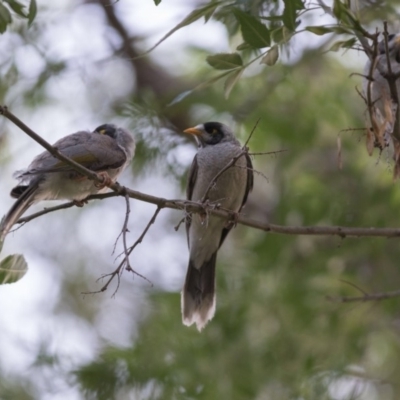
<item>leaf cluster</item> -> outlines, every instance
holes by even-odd
[[[0,4],[0,33],[4,33],[9,25],[13,22],[13,17],[12,13],[19,17],[27,20],[29,27],[35,19],[37,12],[37,5],[36,0],[30,0],[28,11],[26,6],[17,0],[3,0]]]

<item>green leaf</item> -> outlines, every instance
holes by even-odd
[[[357,41],[357,39],[356,38],[352,38],[346,41],[339,41],[335,43],[330,47],[329,51],[333,51],[335,52],[341,49],[342,48],[351,48]]]
[[[271,32],[271,37],[275,43],[285,43],[289,41],[289,40],[293,35],[293,34],[289,29],[284,26],[282,26],[272,31]]]
[[[363,28],[360,23],[360,22],[350,9],[349,9],[344,6],[344,11],[347,18],[347,22],[357,31],[361,33],[363,33]]]
[[[309,26],[304,29],[306,30],[320,36],[324,35],[328,33],[333,33],[333,30],[324,26]]]
[[[207,63],[215,69],[222,70],[234,69],[242,66],[243,62],[241,56],[237,53],[220,53],[214,55],[208,56],[206,59]]]
[[[37,12],[37,7],[36,0],[31,0],[29,8],[28,17],[28,26],[30,26],[34,20],[36,16]]]
[[[8,24],[12,22],[12,18],[9,10],[1,3],[0,4],[0,33],[4,33],[6,31],[7,27]]]
[[[323,35],[327,33],[347,34],[351,34],[352,32],[351,30],[341,26],[334,26],[330,27],[322,26],[309,26],[304,29],[318,35]]]
[[[236,47],[236,50],[240,51],[252,49],[252,46],[245,42],[242,43]]]
[[[356,42],[357,42],[357,38],[352,38],[350,39],[346,41],[345,40],[342,46],[344,48],[349,48],[353,47]]]
[[[243,38],[246,42],[254,48],[261,48],[270,46],[271,41],[270,38],[270,33],[269,29],[256,18],[234,7],[233,12],[237,20],[240,25]]]
[[[27,264],[23,256],[18,254],[16,255],[10,255],[0,262],[0,284],[5,284],[17,282],[19,280],[26,274],[27,270]]]
[[[289,30],[294,31],[296,27],[297,11],[304,9],[304,5],[302,0],[284,0],[283,22],[284,24]]]
[[[171,103],[168,104],[169,107],[178,103],[196,91],[198,91],[206,88],[210,86],[216,82],[220,80],[226,76],[232,73],[232,70],[228,70],[230,71],[225,71],[218,75],[204,82],[203,82],[191,90],[186,91],[180,94],[173,99]]]
[[[345,12],[346,8],[346,6],[339,0],[334,0],[333,5],[332,11],[334,15],[338,20],[342,20],[343,12]]]
[[[221,2],[222,1],[217,1],[197,9],[193,11],[178,24],[165,35],[152,47],[147,51],[138,57],[142,57],[148,54],[161,44],[164,41],[174,33],[180,29],[194,22],[203,17],[210,18],[210,13],[212,14]]]
[[[15,0],[4,0],[4,2],[8,3],[11,9],[17,14],[25,18],[27,17],[27,16],[24,10],[25,7],[26,6]]]
[[[260,64],[265,64],[269,66],[273,66],[277,61],[279,58],[279,50],[277,45],[275,45],[271,47],[271,48],[262,59],[261,58]]]
[[[233,88],[240,78],[245,68],[240,68],[240,69],[233,71],[231,74],[226,80],[224,84],[224,93],[226,100],[229,96],[229,95]]]
[[[161,2],[163,0],[154,0],[155,5],[158,6]]]

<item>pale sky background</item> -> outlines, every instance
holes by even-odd
[[[0,369],[11,376],[32,374],[32,364],[38,348],[45,342],[62,357],[66,371],[92,360],[99,352],[104,340],[120,346],[130,346],[137,331],[137,322],[147,316],[146,293],[159,290],[170,290],[178,294],[183,283],[188,255],[183,225],[177,233],[173,228],[183,215],[179,212],[163,210],[143,242],[134,252],[131,258],[132,267],[155,283],[152,288],[143,280],[125,273],[117,297],[111,298],[114,286],[102,294],[97,294],[94,301],[101,303],[101,310],[92,324],[64,309],[58,304],[62,283],[79,270],[90,286],[76,285],[76,297],[82,302],[81,290],[98,290],[97,277],[113,270],[117,265],[111,252],[123,223],[125,206],[124,199],[116,198],[111,200],[93,203],[80,209],[75,208],[53,213],[31,222],[7,237],[1,257],[23,251],[30,267],[26,276],[16,284],[0,286],[0,302],[2,309],[0,316]],[[112,31],[104,26],[104,16],[98,7],[73,1],[39,0],[39,5],[49,11],[40,11],[35,24],[46,24],[47,34],[33,46],[19,46],[16,37],[8,32],[2,35],[0,43],[0,61],[14,56],[26,77],[13,87],[6,101],[11,110],[34,130],[52,143],[64,136],[79,130],[92,129],[106,122],[127,125],[127,120],[102,114],[102,97],[124,98],[135,83],[125,62],[111,57],[108,42],[117,44],[118,40]],[[148,49],[192,10],[192,3],[185,0],[164,0],[157,8],[151,0],[121,0],[116,4],[122,21],[137,35],[143,36],[143,50]],[[218,22],[198,22],[175,33],[153,52],[151,56],[170,70],[192,70],[190,54],[184,50],[184,45],[191,44],[203,47],[211,53],[231,51],[223,26]],[[43,149],[9,122],[0,121],[0,128],[8,132],[8,148],[0,157],[10,157],[10,161],[0,172],[0,214],[4,215],[14,201],[7,195],[16,182],[11,176],[14,171],[25,167]],[[54,58],[68,61],[73,68],[53,79],[47,91],[54,100],[32,112],[24,107],[19,99],[22,91],[29,86],[44,66],[38,51]],[[133,176],[131,171],[127,169],[120,179],[121,184],[143,192],[168,198],[183,197],[175,182],[165,177],[148,175],[143,179]],[[78,391],[49,371],[49,376],[34,375],[42,391],[41,399],[81,400]],[[155,210],[155,206],[132,200],[129,238],[132,243],[141,233]],[[183,145],[175,150],[175,156],[184,169],[188,168],[196,150],[194,145]],[[310,34],[294,41],[296,48],[291,51],[292,60],[299,56],[305,45],[315,45],[321,39]],[[103,84],[94,92],[87,93],[85,83],[100,79]],[[68,270],[54,263],[54,259],[64,260],[68,258],[75,253]],[[364,58],[352,52],[345,60],[359,66]],[[79,256],[76,249],[84,249],[83,259],[91,260],[90,264],[78,262]],[[229,240],[220,253],[229,257]],[[89,75],[94,64],[99,67],[95,78]],[[334,386],[340,400],[344,389]],[[39,204],[29,211],[40,210],[45,204]],[[170,227],[168,231],[159,228],[168,222]],[[92,296],[86,296],[84,301],[93,301]],[[119,242],[116,255],[122,250]]]

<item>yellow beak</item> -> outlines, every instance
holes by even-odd
[[[194,135],[198,136],[201,136],[202,135],[202,131],[199,129],[195,127],[191,127],[193,128],[189,128],[183,131],[185,133]]]

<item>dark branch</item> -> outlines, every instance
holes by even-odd
[[[351,237],[380,237],[389,238],[400,237],[400,228],[351,227],[339,226],[285,226],[260,222],[245,216],[242,214],[237,217],[237,223],[246,226],[267,232],[290,235],[338,236],[342,238]],[[161,198],[129,189],[118,185],[120,189],[118,192],[95,195],[88,197],[87,200],[102,199],[123,195],[120,192],[126,191],[129,197],[141,201],[156,205],[159,209],[168,208],[183,211],[190,213],[204,213],[204,208],[206,205],[186,200]],[[74,203],[71,202],[61,205],[46,209],[42,211],[20,219],[18,223],[28,222],[37,217],[62,208],[72,207]],[[231,212],[222,210],[214,205],[210,205],[207,213],[229,220],[231,217]]]

